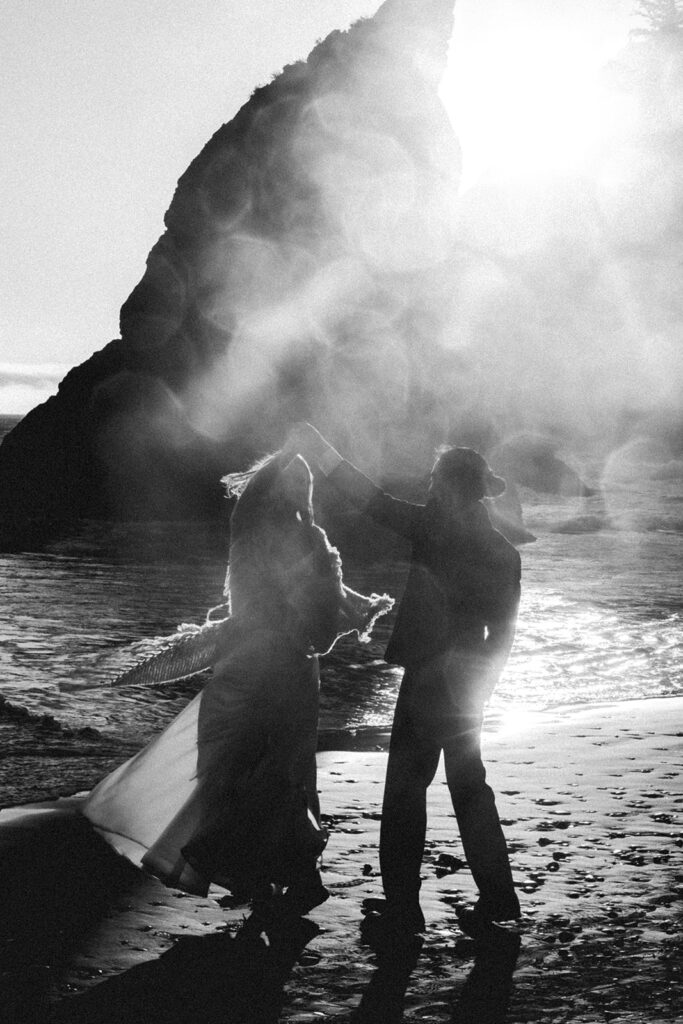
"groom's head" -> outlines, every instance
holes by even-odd
[[[473,449],[462,447],[452,447],[440,450],[431,472],[430,493],[439,504],[462,506],[478,501],[485,497],[497,497],[505,491],[505,481],[494,474],[485,459]]]

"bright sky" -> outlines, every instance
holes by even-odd
[[[179,176],[219,125],[231,119],[256,86],[266,83],[287,63],[306,57],[317,40],[376,10],[381,0],[193,0],[2,0],[0,7],[0,176],[4,189],[0,225],[0,413],[23,413],[52,393],[66,371],[118,336],[118,309],[142,275],[147,254],[163,230],[163,218]],[[599,105],[593,84],[598,69],[624,42],[633,0],[458,0],[451,63],[441,91],[465,150],[465,187],[481,179],[522,178],[573,167],[589,147]]]

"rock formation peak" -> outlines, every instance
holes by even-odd
[[[280,443],[290,423],[304,416],[315,421],[367,467],[396,469],[431,439],[429,422],[422,438],[404,445],[425,387],[426,358],[447,328],[448,299],[444,271],[454,243],[453,213],[459,178],[459,150],[437,92],[452,31],[452,0],[386,0],[375,16],[328,35],[305,60],[288,66],[269,84],[257,89],[232,119],[220,127],[181,176],[165,218],[163,233],[150,251],[143,276],[120,310],[121,336],[67,375],[56,396],[29,413],[0,446],[0,511],[6,532],[31,517],[61,520],[75,517],[184,518],[223,512],[219,476]]]

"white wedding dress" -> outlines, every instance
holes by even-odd
[[[282,864],[284,884],[298,845],[319,855],[325,844],[316,816],[315,766],[318,708],[318,660],[277,630],[249,629],[218,665],[212,679],[160,735],[96,786],[83,802],[81,810],[102,836],[120,853],[173,886],[204,896],[211,881],[241,890],[254,888]],[[186,848],[194,841],[194,856],[188,856]]]

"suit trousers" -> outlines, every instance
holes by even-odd
[[[488,696],[485,659],[477,651],[455,650],[417,666],[407,668],[399,693],[393,724],[387,768],[380,838],[380,864],[387,903],[411,917],[419,916],[420,873],[425,844],[427,790],[434,777],[443,750],[446,777],[467,863],[479,892],[478,906],[494,920],[510,920],[520,916],[519,902],[514,888],[507,847],[491,788],[487,783],[481,755],[481,735],[484,703]]]

